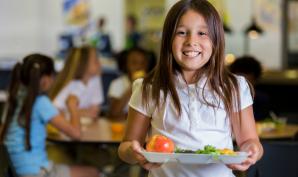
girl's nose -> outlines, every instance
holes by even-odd
[[[198,46],[199,44],[197,37],[197,36],[190,34],[189,34],[186,40],[186,45],[189,46]]]

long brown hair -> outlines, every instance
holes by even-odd
[[[88,64],[90,57],[90,53],[92,50],[96,50],[97,49],[87,46],[83,46],[85,47],[75,48],[71,49],[71,50],[67,58],[63,68],[61,72],[58,74],[57,78],[52,87],[49,93],[50,97],[53,101],[58,94],[70,81],[74,79],[78,79],[78,80],[82,79],[87,70]]]
[[[151,90],[152,99],[158,108],[160,104],[161,90],[165,96],[162,98],[164,103],[168,94],[171,96],[179,115],[181,115],[181,106],[175,85],[175,73],[180,72],[180,68],[173,56],[172,49],[172,45],[178,24],[181,17],[190,9],[195,11],[204,17],[208,26],[209,36],[212,42],[212,54],[210,59],[203,67],[198,70],[198,79],[203,75],[207,76],[207,81],[203,88],[203,94],[207,84],[210,88],[211,92],[219,97],[223,101],[225,109],[230,117],[233,116],[236,108],[240,109],[239,87],[238,85],[237,78],[228,71],[224,63],[224,51],[225,45],[223,25],[219,15],[215,8],[206,0],[182,0],[178,2],[171,8],[166,17],[163,28],[160,54],[160,58],[157,65],[154,70],[145,77],[143,84],[142,96],[143,98],[143,103],[148,105],[149,95],[149,90]],[[209,106],[215,107],[219,106],[219,102],[216,104],[208,102],[204,94],[203,95],[203,102]],[[240,117],[240,110],[238,115]]]
[[[0,138],[1,143],[4,141],[7,131],[11,122],[14,117],[18,116],[18,122],[21,126],[25,128],[25,145],[27,150],[31,150],[30,140],[31,118],[32,108],[36,98],[41,93],[40,88],[40,81],[42,77],[46,75],[50,76],[54,74],[54,65],[52,59],[46,56],[39,54],[31,54],[23,59],[23,63],[18,63],[14,66],[8,91],[9,95],[7,105],[7,109],[5,119],[4,126]],[[26,93],[25,97],[21,102],[17,99],[19,90],[23,88]],[[19,113],[15,110],[21,109]]]

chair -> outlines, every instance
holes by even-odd
[[[264,155],[260,161],[259,161],[253,166],[249,169],[247,173],[247,177],[298,177],[298,142],[292,141],[277,141],[267,142],[265,140],[262,144],[264,149]]]
[[[0,176],[5,177],[17,177],[15,170],[13,166],[9,157],[9,155],[5,146],[6,145],[0,144]]]

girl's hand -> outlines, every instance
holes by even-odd
[[[91,118],[94,119],[98,118],[98,116],[99,108],[96,106],[92,106],[90,107],[86,110],[87,115],[86,113],[86,115]]]
[[[79,102],[78,98],[74,95],[69,95],[67,99],[66,100],[66,104],[68,109],[71,111],[78,108],[79,104]]]
[[[256,143],[252,142],[246,142],[248,143],[244,143],[240,148],[240,150],[248,153],[248,157],[243,163],[239,164],[231,164],[227,165],[229,168],[233,170],[246,171],[250,166],[255,164],[260,157],[260,149],[258,145]]]
[[[133,140],[131,145],[131,149],[134,156],[134,157],[138,163],[139,164],[144,168],[144,169],[149,170],[160,167],[161,165],[162,164],[152,163],[148,162],[142,154],[141,155],[142,147],[141,148],[140,143],[137,141]]]

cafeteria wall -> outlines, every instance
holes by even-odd
[[[276,69],[282,69],[282,46],[281,11],[281,6],[282,0],[226,0],[227,4],[227,9],[230,13],[230,25],[234,32],[233,34],[226,34],[226,52],[235,54],[236,56],[240,56],[244,54],[251,54],[261,61],[265,68]],[[246,53],[244,49],[244,37],[243,32],[245,28],[251,24],[251,20],[253,11],[258,13],[258,15],[262,14],[264,18],[269,18],[265,26],[265,23],[259,23],[262,27],[264,29],[264,33],[257,39],[250,40],[250,51]],[[262,3],[262,11],[259,6],[255,9],[251,9],[251,1],[254,1],[255,5]],[[274,9],[278,9],[278,12],[273,11]],[[264,4],[268,4],[269,7],[264,6]],[[271,12],[273,16],[268,17]]]
[[[64,29],[62,9],[62,0],[28,0],[24,1],[14,0],[1,0],[0,3],[0,58],[14,58],[19,59],[30,52],[42,52],[52,56],[58,49],[58,36]],[[116,50],[120,50],[123,45],[125,31],[124,30],[124,1],[120,0],[90,0],[91,12],[91,19],[96,19],[100,16],[105,16],[107,20],[107,31],[111,32],[113,46]]]
[[[63,31],[62,1],[52,0],[28,0],[24,1],[12,0],[0,0],[0,58],[9,57],[15,58],[23,56],[29,52],[39,51],[47,54],[52,55],[58,50],[58,42],[57,37],[59,33]],[[243,30],[250,24],[252,11],[250,1],[244,0],[225,0],[226,4],[226,8],[229,13],[229,25],[232,29],[234,33],[226,35],[226,53],[232,53],[239,56],[244,54],[244,39]],[[282,65],[281,26],[281,18],[277,16],[279,22],[274,26],[269,28],[265,27],[265,33],[258,39],[254,40],[250,40],[250,50],[249,54],[256,56],[263,64],[266,68],[275,69],[281,69]],[[124,0],[90,0],[91,8],[91,16],[93,20],[103,14],[107,19],[107,31],[109,31],[112,37],[112,41],[116,50],[120,50],[124,43],[125,28],[124,5]],[[253,0],[256,2],[272,2],[279,6],[282,0]],[[168,10],[178,0],[166,0],[166,6]]]

